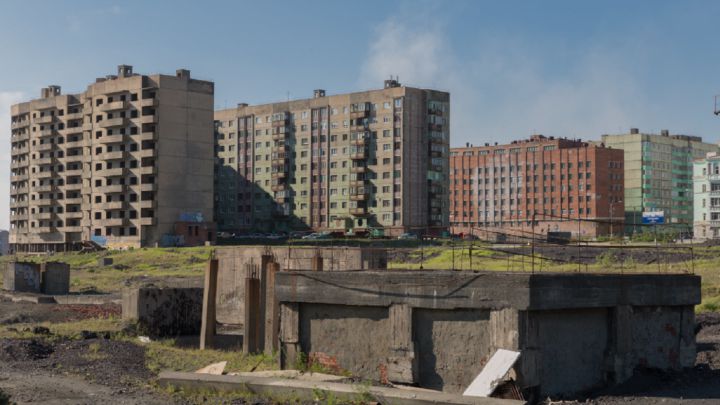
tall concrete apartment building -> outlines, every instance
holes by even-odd
[[[701,137],[684,135],[672,135],[666,130],[662,130],[660,134],[641,133],[637,128],[632,128],[629,134],[602,135],[602,144],[625,151],[625,197],[626,233],[640,232],[641,228],[633,224],[641,223],[643,212],[664,211],[666,223],[677,227],[682,231],[690,231],[693,221],[693,193],[692,189],[693,161],[705,157],[707,153],[718,151],[718,145],[704,142]]]
[[[623,223],[623,151],[574,140],[535,135],[530,138],[503,145],[470,146],[451,149],[450,166],[450,220],[453,232],[484,236],[482,232],[516,235],[540,234],[550,232],[570,232],[573,236],[592,237],[621,232]]]
[[[386,235],[397,235],[407,231],[435,233],[447,229],[448,200],[449,94],[445,92],[407,87],[394,80],[387,80],[383,89],[328,96],[324,90],[315,90],[313,98],[253,106],[241,104],[234,108],[216,112],[216,221],[220,230],[235,231],[285,231],[309,229],[362,233],[380,229]]]
[[[720,154],[716,153],[708,153],[706,157],[694,161],[693,168],[694,209],[693,236],[698,239],[720,239]]]
[[[41,98],[13,105],[11,123],[11,246],[16,251],[61,251],[71,249],[80,241],[95,240],[113,247],[140,247],[160,243],[164,235],[175,234],[178,222],[188,221],[195,232],[205,227],[197,222],[212,221],[213,199],[213,125],[214,83],[192,79],[188,70],[178,70],[175,75],[134,75],[131,66],[120,65],[117,74],[98,79],[80,94],[62,94],[59,85],[43,88]]]

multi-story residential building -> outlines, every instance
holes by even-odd
[[[134,247],[154,245],[175,232],[176,222],[189,219],[195,233],[207,226],[198,222],[212,221],[213,199],[213,118],[214,86],[212,82],[191,79],[189,70],[178,70],[176,75],[134,75],[131,66],[120,65],[117,74],[98,79],[80,94],[62,94],[59,86],[44,87],[41,98],[12,106],[11,166],[11,246],[16,251],[61,251],[71,249],[79,242],[93,239],[115,247]]]
[[[484,236],[481,232],[517,235],[541,234],[549,232],[571,232],[572,236],[593,237],[622,231],[623,218],[623,151],[576,140],[535,135],[528,139],[501,145],[469,146],[451,149],[450,166],[450,220],[453,232]]]
[[[693,230],[694,237],[700,239],[716,239],[720,238],[720,154],[716,153],[708,153],[705,158],[695,160],[693,166],[693,179],[694,199],[693,203],[694,207],[693,213],[694,217]]]
[[[705,157],[708,152],[718,152],[718,145],[702,142],[702,137],[683,135],[672,135],[666,130],[662,130],[660,134],[641,133],[637,128],[632,128],[629,134],[609,135],[602,135],[602,144],[625,151],[625,199],[626,233],[639,232],[642,228],[636,225],[642,222],[642,213],[662,211],[665,217],[665,222],[678,228],[682,231],[690,231],[693,221],[693,194],[692,190],[693,160]]]
[[[362,233],[379,229],[387,235],[396,235],[405,232],[440,232],[447,227],[448,191],[449,93],[401,86],[396,80],[387,80],[383,89],[329,96],[322,90],[315,90],[313,98],[252,106],[241,104],[234,108],[216,112],[216,221],[221,231],[285,231],[307,229]]]

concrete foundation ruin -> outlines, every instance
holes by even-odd
[[[64,295],[69,293],[70,279],[70,274],[69,265],[65,263],[55,262],[40,263],[26,262],[8,262],[3,275],[3,289],[8,291],[17,292],[34,293],[52,295]]]
[[[638,366],[666,370],[693,366],[695,361],[694,306],[700,302],[700,277],[692,275],[622,275],[425,271],[374,271],[352,272],[282,271],[275,275],[275,295],[280,306],[280,325],[279,342],[283,368],[292,368],[301,354],[365,378],[411,384],[452,393],[462,393],[497,349],[521,351],[520,359],[511,371],[511,376],[523,390],[543,395],[566,396],[627,380]]]

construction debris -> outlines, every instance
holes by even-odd
[[[227,361],[222,361],[220,362],[211,364],[196,371],[196,373],[209,374],[218,375],[222,375],[227,364]]]
[[[520,356],[520,352],[502,349],[496,351],[482,370],[463,393],[464,396],[489,397],[514,365]]]

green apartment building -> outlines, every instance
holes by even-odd
[[[693,222],[693,160],[705,157],[708,152],[718,152],[718,145],[704,142],[701,137],[684,135],[671,135],[668,130],[662,130],[660,134],[641,133],[637,128],[631,128],[630,134],[602,135],[602,141],[606,146],[624,150],[625,171],[624,176],[625,185],[624,201],[626,221],[626,233],[641,232],[641,227],[634,225],[642,222],[642,212],[664,211],[666,224],[677,226],[682,231],[691,231]]]
[[[234,108],[215,112],[216,161],[215,170],[215,219],[220,231],[241,232],[263,232],[304,230],[350,232],[358,234],[378,230],[391,237],[405,232],[440,233],[448,228],[449,124],[449,93],[403,86],[395,80],[386,80],[383,89],[327,96],[324,90],[316,90],[312,98],[252,106],[241,104]]]

